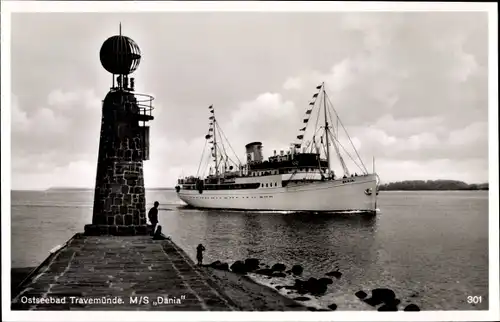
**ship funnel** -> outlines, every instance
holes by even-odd
[[[263,161],[262,148],[262,143],[260,142],[253,142],[251,143],[250,143],[245,146],[246,150],[247,160],[248,163],[259,163]]]

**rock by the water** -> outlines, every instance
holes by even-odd
[[[243,261],[237,261],[233,263],[230,268],[231,268],[231,271],[235,273],[245,274],[247,273],[246,266]]]
[[[222,264],[216,267],[215,268],[219,270],[229,271],[229,267],[228,263],[222,263]]]
[[[358,297],[360,299],[364,299],[368,296],[367,293],[361,290],[357,292],[356,291],[355,296]]]
[[[307,286],[310,293],[314,295],[322,295],[326,293],[327,289],[327,284],[324,283],[316,279],[312,279],[312,278],[308,280]]]
[[[284,287],[279,285],[275,287],[278,291],[279,290],[283,288]]]
[[[318,281],[318,282],[323,283],[329,285],[329,284],[333,284],[333,280],[329,278],[320,278]]]
[[[327,307],[332,310],[336,310],[337,309],[337,305],[336,304],[332,304]]]
[[[364,300],[364,302],[372,306],[375,306],[384,303],[389,305],[395,301],[395,295],[394,291],[391,290],[386,288],[378,288],[372,290],[372,294],[370,298]]]
[[[271,269],[274,271],[284,271],[286,270],[286,266],[285,265],[281,263],[276,263],[278,264],[274,264]]]
[[[386,288],[377,288],[372,290],[372,297],[382,298],[381,299],[385,302],[383,303],[387,303],[395,299],[397,297],[396,296],[393,290]]]
[[[375,298],[371,297],[363,300],[365,303],[373,307],[383,303],[383,301],[379,298]]]
[[[229,265],[226,263],[220,262],[222,261],[217,260],[217,261],[210,263],[212,264],[206,265],[209,267],[220,270],[229,271]]]
[[[287,276],[285,273],[281,272],[275,272],[271,275],[274,277],[280,277],[282,278]]]
[[[309,298],[304,296],[301,296],[293,298],[293,300],[300,301],[307,301],[311,299]]]
[[[300,265],[294,265],[291,270],[291,272],[295,275],[300,276],[303,272],[303,267]]]
[[[214,268],[219,265],[223,263],[219,260],[218,260],[216,261],[215,261],[208,265],[210,267]]]
[[[396,298],[397,299],[395,299],[391,301],[386,302],[385,304],[386,304],[390,306],[398,306],[401,302],[400,300]]]
[[[254,273],[262,275],[271,276],[273,275],[274,271],[270,269],[259,269],[254,272]]]
[[[379,310],[377,311],[398,311],[398,310],[397,306],[385,304],[383,305],[377,309]]]
[[[327,289],[327,285],[325,281],[321,281],[315,278],[311,277],[309,280],[305,281],[299,280],[301,279],[296,279],[295,282],[294,288],[296,289],[299,294],[305,294],[309,293],[313,295],[322,295],[326,293]]]
[[[247,271],[253,271],[259,269],[259,259],[253,258],[249,258],[245,260],[245,264]]]
[[[338,279],[340,279],[342,275],[342,273],[338,271],[334,271],[324,274],[327,276],[332,276]]]
[[[310,287],[309,288],[309,293],[311,293],[313,295],[324,295],[328,289],[325,284],[315,284],[314,286]]]
[[[306,308],[310,311],[318,311],[318,309],[314,307],[308,307]]]
[[[420,309],[417,305],[413,304],[411,304],[407,305],[404,309],[404,311],[420,311]]]

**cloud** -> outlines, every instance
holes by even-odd
[[[373,125],[374,127],[384,129],[385,132],[391,134],[404,137],[420,133],[422,130],[435,131],[440,131],[446,124],[445,119],[441,116],[421,117],[407,118],[403,118],[395,119],[393,115],[389,114],[385,114],[378,119]]]
[[[440,128],[428,128],[417,133],[409,134],[403,127],[401,130],[405,135],[394,133],[392,135],[382,127],[373,126],[365,128],[355,128],[353,132],[354,138],[362,142],[362,146],[358,149],[361,155],[368,160],[373,156],[395,160],[410,160],[423,162],[435,159],[446,158],[463,161],[469,159],[483,158],[487,160],[488,150],[487,123],[480,122],[471,124],[471,125],[465,128],[442,133]],[[421,120],[413,122],[416,124]],[[413,123],[409,121],[406,123]]]
[[[443,118],[455,116],[458,110],[465,115],[454,122],[445,123],[448,128],[465,126],[470,118],[476,120],[487,115],[487,104],[484,100],[487,96],[487,61],[483,56],[476,54],[477,48],[468,52],[465,46],[472,34],[464,32],[465,27],[447,28],[442,32],[435,30],[435,15],[420,16],[416,14],[392,15],[385,14],[374,15],[362,14],[348,15],[342,20],[344,28],[361,32],[365,46],[351,52],[349,56],[335,63],[328,72],[312,71],[299,77],[300,81],[311,88],[316,84],[325,81],[335,104],[348,125],[374,123],[381,115],[390,114],[397,119],[406,118],[434,117],[437,109]],[[441,17],[451,22],[458,22],[448,16]]]
[[[282,96],[277,93],[265,93],[258,96],[255,100],[246,102],[240,103],[238,107],[231,115],[231,126],[234,130],[238,129],[239,133],[252,134],[258,134],[259,136],[276,137],[276,131],[281,131],[281,129],[275,125],[288,120],[298,119],[300,116],[293,102],[289,101],[284,101]]]
[[[50,162],[52,167],[58,167],[67,165],[71,162],[77,162],[82,155],[96,152],[98,148],[98,138],[100,130],[101,104],[93,91],[87,90],[80,90],[68,92],[56,90],[49,93],[45,99],[38,100],[35,106],[21,105],[19,96],[13,95],[12,110],[12,156],[14,165],[21,160],[30,160],[34,163],[39,162]],[[24,171],[29,171],[32,166],[28,165]]]
[[[288,90],[298,90],[302,89],[302,82],[301,78],[297,77],[291,77],[293,78],[288,78],[285,82],[283,86],[283,89]]]
[[[56,135],[63,133],[69,129],[69,119],[57,113],[48,107],[41,106],[35,110],[30,115],[25,111],[20,108],[17,97],[14,96],[12,104],[12,131],[15,133],[24,133],[30,136],[36,137],[40,135],[44,135],[48,132]]]
[[[19,102],[17,96],[13,94],[12,97],[11,109],[12,127],[15,130],[23,132],[27,131],[29,128],[30,121],[29,121],[27,113],[19,108]]]

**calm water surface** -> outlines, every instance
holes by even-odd
[[[379,213],[375,218],[356,215],[338,216],[202,211],[183,208],[174,191],[147,191],[148,209],[156,199],[160,202],[160,221],[165,232],[194,259],[196,245],[201,242],[206,246],[205,263],[217,260],[231,262],[249,257],[256,257],[271,265],[280,262],[288,265],[301,264],[304,268],[304,277],[321,277],[338,266],[343,275],[340,280],[335,280],[325,296],[313,299],[312,304],[319,305],[338,304],[341,310],[363,310],[368,308],[352,295],[360,289],[367,291],[376,287],[390,287],[404,303],[415,303],[425,310],[455,310],[488,309],[488,193],[483,191],[458,192],[380,192]],[[83,231],[84,224],[91,223],[93,192],[27,192],[13,191],[12,196],[12,267],[36,266],[44,260],[51,248],[68,240],[74,233]],[[294,280],[257,278],[258,282],[271,286],[290,283]],[[474,306],[465,303],[468,295],[483,296],[483,303]]]

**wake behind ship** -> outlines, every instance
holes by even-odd
[[[199,174],[179,179],[176,189],[179,198],[188,205],[196,208],[238,210],[308,212],[345,212],[356,211],[375,214],[377,205],[377,197],[378,177],[374,170],[369,174],[330,101],[323,83],[315,88],[320,92],[313,94],[313,99],[308,105],[303,122],[305,126],[299,130],[298,143],[292,143],[288,151],[274,151],[274,155],[264,160],[261,142],[253,142],[246,145],[247,163],[235,162],[226,154],[228,150],[223,143],[224,134],[217,121],[214,108],[210,105],[209,132],[205,137],[210,146],[209,156],[214,165],[204,177]],[[330,146],[333,146],[344,173],[340,177],[331,169]],[[338,131],[340,127],[344,130],[357,158],[353,158],[339,141]],[[339,149],[343,149],[360,171],[360,174],[350,172]],[[308,127],[309,121],[316,111],[316,128]],[[332,109],[337,122],[335,129],[329,119],[332,115]],[[303,141],[307,132],[312,132],[312,140]],[[317,127],[321,116],[325,119],[322,126]]]

